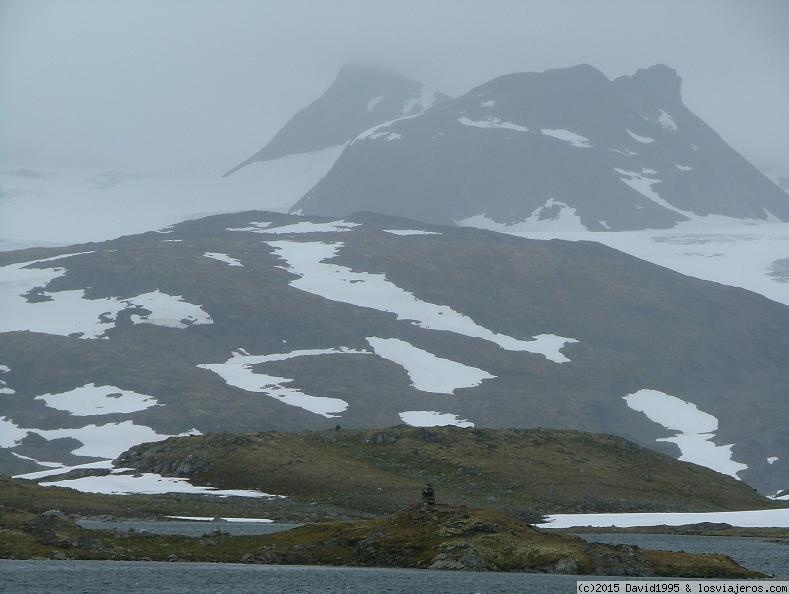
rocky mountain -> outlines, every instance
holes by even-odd
[[[263,212],[246,212],[188,221],[164,230],[98,243],[0,253],[0,470],[60,472],[59,465],[103,464],[133,445],[184,433],[361,427],[456,425],[463,427],[559,427],[618,434],[652,448],[742,479],[770,494],[789,485],[789,449],[785,418],[789,380],[789,309],[750,292],[690,278],[591,242],[533,241],[477,229],[431,226],[379,215],[361,214],[338,221]]]
[[[582,65],[571,68],[502,76],[416,116],[385,123],[359,134],[347,147],[328,174],[293,207],[292,212],[324,216],[342,216],[362,210],[407,217],[431,223],[484,226],[498,223],[539,229],[549,223],[554,230],[625,230],[670,228],[683,221],[716,215],[745,219],[789,221],[789,197],[731,147],[682,103],[680,78],[673,69],[660,64],[611,81],[592,66]]]
[[[252,163],[276,159],[289,155],[312,152],[344,144],[363,131],[375,125],[399,118],[413,116],[433,106],[447,101],[448,97],[394,72],[362,65],[346,65],[339,73],[330,88],[319,98],[298,112],[261,150],[226,173],[227,176]]]

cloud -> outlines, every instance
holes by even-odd
[[[66,165],[153,169],[198,169],[220,172],[259,149],[293,112],[321,94],[345,61],[364,60],[391,66],[434,87],[456,95],[495,76],[514,71],[540,70],[588,62],[612,76],[633,73],[637,68],[661,62],[675,66],[683,77],[686,102],[730,143],[758,165],[789,168],[783,160],[789,153],[789,35],[789,4],[777,1],[683,0],[643,3],[621,0],[563,2],[502,0],[493,3],[459,0],[372,2],[365,0],[323,2],[302,0],[265,1],[239,0],[102,1],[6,0],[0,9],[0,162],[24,165]]]

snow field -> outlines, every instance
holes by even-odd
[[[211,495],[221,497],[228,497],[233,496],[240,497],[263,498],[282,497],[253,490],[225,490],[208,487],[192,485],[187,479],[174,477],[164,477],[154,473],[122,474],[111,473],[103,476],[88,476],[80,478],[38,483],[42,486],[54,486],[71,488],[81,492],[120,495],[143,494],[159,494],[170,493]],[[116,469],[116,471],[122,471],[130,469]]]
[[[228,177],[220,177],[222,171],[209,171],[199,174],[187,173],[173,174],[168,172],[124,176],[111,185],[97,186],[93,179],[105,172],[93,169],[43,169],[39,178],[28,178],[16,175],[10,166],[0,173],[0,187],[19,196],[0,202],[0,245],[0,249],[14,249],[19,245],[69,244],[112,239],[122,236],[156,230],[172,224],[213,214],[251,210],[269,210],[285,212],[329,171],[343,149],[342,144],[310,153],[293,155],[270,161],[252,163]]]
[[[82,416],[138,412],[159,405],[154,397],[108,385],[97,386],[91,382],[82,386],[66,392],[36,396],[34,400],[42,400],[51,408],[68,412],[73,415]]]
[[[14,394],[15,390],[9,387],[6,381],[2,378],[2,374],[6,374],[6,373],[10,372],[10,368],[5,365],[0,365],[0,394]]]
[[[707,522],[712,523],[726,523],[736,527],[770,528],[774,527],[789,528],[789,509],[770,509],[727,512],[669,513],[621,513],[577,514],[556,514],[547,516],[547,522],[536,526],[543,528],[562,528],[591,526],[596,527],[610,527],[657,526],[662,525],[677,526]]]
[[[732,445],[716,446],[713,441],[714,433],[718,428],[718,421],[716,417],[697,408],[694,404],[656,390],[643,389],[623,397],[629,407],[644,414],[652,421],[677,432],[674,436],[656,440],[675,443],[680,449],[681,453],[679,460],[690,462],[703,466],[738,479],[738,472],[747,469],[747,465],[732,460]]]
[[[401,236],[424,235],[443,235],[439,232],[420,230],[410,229],[398,230],[392,229],[394,230],[383,230],[384,232],[392,234]]]
[[[524,232],[550,231],[555,232],[586,232],[587,228],[582,223],[574,208],[570,207],[566,204],[553,198],[549,198],[543,205],[534,210],[528,218],[518,223],[511,224],[499,223],[487,217],[484,213],[456,221],[455,224],[462,227],[472,227],[513,234]],[[546,216],[543,209],[550,209],[558,206],[558,214],[551,216]]]
[[[185,302],[181,296],[169,295],[158,290],[127,299],[112,297],[100,299],[85,299],[85,289],[48,292],[42,290],[41,295],[47,300],[30,302],[24,295],[37,288],[45,288],[53,280],[64,275],[67,269],[61,267],[29,268],[33,265],[88,254],[93,252],[82,252],[44,259],[12,264],[0,267],[0,333],[24,330],[66,336],[79,334],[84,339],[102,338],[107,331],[114,328],[118,313],[129,308],[142,308],[148,310],[149,314],[134,314],[130,317],[135,324],[151,324],[174,328],[184,328],[192,324],[209,324],[214,322],[210,316],[198,306]]]
[[[539,335],[527,341],[496,333],[476,324],[468,317],[453,310],[447,306],[425,302],[387,280],[384,274],[353,271],[347,267],[323,262],[336,256],[343,243],[272,241],[268,243],[287,264],[287,270],[300,277],[288,283],[293,287],[332,300],[395,314],[399,320],[408,320],[425,329],[448,331],[493,342],[505,350],[530,352],[540,354],[557,363],[569,361],[559,350],[567,343],[577,340],[553,335]]]
[[[233,258],[228,255],[223,253],[209,252],[205,252],[202,256],[212,259],[225,263],[232,267],[243,267],[243,264],[237,259]]]
[[[280,361],[296,357],[332,354],[370,354],[366,351],[358,351],[341,347],[339,348],[303,350],[267,355],[250,355],[237,352],[229,359],[223,363],[215,364],[200,364],[196,367],[211,371],[217,374],[229,385],[251,392],[259,392],[292,406],[298,407],[328,418],[336,417],[348,408],[348,402],[335,398],[308,395],[297,389],[286,386],[292,379],[255,372],[251,366],[273,361]]]
[[[588,138],[581,135],[565,129],[540,129],[541,134],[552,137],[565,142],[577,148],[592,148],[593,146]]]
[[[443,413],[436,411],[405,411],[398,414],[402,421],[410,426],[419,427],[447,426],[452,425],[463,428],[467,428],[474,427],[474,423],[465,419],[461,419],[457,415],[449,413]]]
[[[521,132],[530,132],[527,127],[510,122],[501,120],[500,118],[494,117],[487,117],[482,120],[473,120],[465,116],[458,118],[458,122],[462,125],[471,127],[497,129],[503,129]]]
[[[402,366],[408,374],[414,388],[420,391],[452,395],[455,389],[479,386],[484,379],[492,379],[496,377],[483,370],[461,364],[457,362],[438,357],[427,351],[415,347],[407,342],[393,338],[386,339],[374,337],[367,337],[367,341],[373,349],[376,355]]]

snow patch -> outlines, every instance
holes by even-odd
[[[693,169],[693,167],[680,164],[675,164],[676,169],[680,170],[681,171],[689,171]]]
[[[401,420],[408,425],[418,427],[423,427],[446,426],[453,425],[458,427],[467,428],[474,427],[474,423],[450,413],[443,413],[436,411],[406,411],[399,413]]]
[[[130,318],[133,324],[148,324],[172,328],[183,329],[192,325],[213,324],[213,319],[200,306],[189,303],[183,300],[182,296],[163,293],[158,290],[146,293],[120,302],[149,311],[149,314],[131,314]]]
[[[425,111],[433,106],[437,99],[437,93],[433,90],[422,86],[418,94],[414,94],[410,98],[406,100],[401,110],[401,115],[406,116],[417,115]]]
[[[489,108],[495,106],[496,102],[495,100],[487,100],[480,103],[481,107]]]
[[[385,228],[384,232],[392,234],[401,236],[424,235],[442,235],[442,232],[436,232],[430,231],[409,229],[401,230],[386,230]]]
[[[305,221],[273,228],[268,228],[260,232],[267,234],[292,234],[315,233],[324,233],[345,232],[350,231],[354,228],[361,225],[358,223],[348,222],[341,220],[321,223]]]
[[[66,392],[53,394],[49,393],[37,396],[34,400],[43,400],[48,407],[67,412],[79,416],[86,416],[136,412],[150,408],[158,404],[154,397],[122,389],[109,385],[97,386],[91,382],[82,386]]]
[[[372,112],[377,104],[384,98],[384,95],[379,95],[369,100],[366,104],[366,108],[368,112]]]
[[[287,264],[287,270],[300,277],[288,283],[295,288],[332,300],[395,314],[398,320],[408,320],[424,329],[447,331],[492,342],[506,350],[538,353],[559,364],[569,360],[559,351],[567,343],[577,340],[553,335],[539,335],[530,340],[519,340],[507,335],[497,333],[478,325],[470,318],[444,305],[438,305],[418,299],[413,294],[388,281],[383,273],[353,272],[349,267],[323,262],[336,256],[343,243],[276,241],[268,243]]]
[[[509,224],[497,222],[482,214],[455,221],[455,225],[479,228],[508,233],[513,232],[542,231],[566,231],[570,232],[587,231],[575,209],[562,202],[549,198],[544,205],[535,209],[527,219],[518,223]]]
[[[540,129],[541,134],[555,138],[566,142],[575,147],[582,148],[592,148],[591,141],[586,137],[565,129]]]
[[[767,463],[771,465],[775,463],[775,462],[779,460],[779,457],[773,456],[766,458]]]
[[[42,466],[50,468],[63,468],[64,466],[63,464],[55,462],[42,461],[35,459],[31,457],[25,456],[12,451],[11,454],[15,457],[19,459],[30,461]]]
[[[652,421],[678,433],[674,436],[655,440],[674,443],[680,448],[681,454],[679,460],[695,463],[739,479],[738,472],[747,469],[747,465],[732,460],[732,444],[717,447],[712,440],[718,427],[718,421],[716,417],[699,409],[692,403],[656,390],[644,389],[623,397],[629,407],[644,414]]]
[[[584,526],[602,527],[617,526],[615,527],[656,526],[662,525],[677,526],[701,523],[726,523],[736,527],[769,528],[789,528],[789,509],[772,509],[768,510],[757,510],[721,512],[675,513],[622,513],[556,514],[547,516],[547,522],[536,526],[540,528],[564,528]]]
[[[494,128],[512,130],[522,132],[529,132],[528,128],[511,122],[503,121],[499,118],[495,117],[487,117],[482,120],[473,120],[463,115],[462,117],[458,118],[458,122],[465,126],[481,128]]]
[[[219,520],[223,522],[234,523],[274,523],[273,519],[253,518],[229,517],[220,517]],[[166,515],[165,518],[187,521],[197,521],[214,522],[218,518],[210,516],[182,516]]]
[[[200,364],[196,367],[211,371],[220,376],[227,384],[246,391],[263,393],[286,404],[304,409],[328,418],[336,417],[350,406],[346,401],[336,398],[311,396],[295,388],[291,388],[284,385],[293,381],[292,379],[268,375],[253,371],[252,366],[274,361],[281,361],[297,357],[336,354],[370,354],[366,351],[359,351],[343,347],[338,348],[302,350],[266,355],[250,355],[234,352],[232,357],[223,363],[217,364]]]
[[[654,138],[637,135],[628,129],[625,131],[635,140],[643,144],[647,144],[655,142]]]
[[[369,139],[374,140],[380,139],[383,141],[389,141],[401,139],[404,137],[401,133],[381,131],[373,134],[369,136]]]
[[[677,213],[689,218],[693,218],[697,216],[687,211],[682,210],[674,206],[660,196],[656,191],[652,189],[652,185],[662,182],[662,180],[645,176],[644,173],[649,172],[654,172],[654,170],[644,170],[640,172],[631,171],[618,168],[613,169],[621,176],[620,180],[645,197],[663,207]]]
[[[367,139],[381,130],[383,130],[398,122],[415,118],[420,116],[421,112],[410,115],[405,115],[402,117],[378,124],[358,134],[349,144],[352,145],[359,141]]]
[[[625,156],[637,156],[640,154],[637,152],[633,151],[629,149],[618,149],[610,148],[609,150],[616,153],[621,154]]]
[[[250,222],[248,227],[236,228],[227,228],[226,231],[250,232],[259,233],[261,232],[272,224],[271,222]]]
[[[5,380],[0,379],[0,394],[15,394],[15,390],[10,388]],[[5,365],[0,365],[0,374],[5,374],[10,372],[10,368]]]
[[[658,109],[659,114],[656,121],[665,129],[672,131],[677,131],[678,128],[676,124],[671,115],[666,112],[662,109]]]
[[[186,478],[166,477],[152,473],[141,473],[139,474],[109,474],[102,476],[88,476],[80,478],[57,481],[38,483],[42,486],[53,486],[70,488],[81,492],[119,495],[176,493],[187,494],[203,494],[224,497],[234,496],[239,497],[266,498],[281,497],[253,490],[223,490],[210,487],[197,486],[191,485]]]
[[[748,289],[779,303],[789,305],[789,284],[770,274],[771,267],[777,258],[789,258],[789,223],[771,223],[757,219],[744,220],[718,216],[695,217],[669,230],[654,230],[607,232],[597,231],[567,232],[547,230],[517,231],[504,227],[497,230],[518,236],[544,240],[554,239],[595,241],[647,261],[690,276],[723,284]]]
[[[94,462],[71,466],[60,465],[46,470],[16,475],[12,478],[18,478],[22,479],[33,480],[66,474],[74,470],[90,470],[94,469],[103,470],[110,470],[113,468],[112,461],[108,459]]]
[[[228,255],[223,253],[205,252],[202,256],[209,258],[228,264],[230,266],[243,267],[243,264],[237,259],[233,258]]]
[[[474,387],[479,385],[484,380],[496,377],[483,370],[465,365],[454,361],[438,357],[427,351],[418,348],[405,341],[393,338],[386,339],[374,337],[367,337],[367,341],[378,356],[393,362],[403,367],[408,374],[414,388],[421,391],[454,395],[454,389]]]
[[[29,429],[28,431],[38,434],[48,440],[63,438],[73,438],[83,444],[70,452],[75,455],[111,459],[117,458],[121,453],[130,448],[141,443],[161,441],[171,436],[159,434],[150,427],[136,424],[131,420],[117,423],[109,423],[102,425],[91,424],[80,428],[71,428],[47,430],[37,429]],[[192,431],[180,435],[194,434]]]
[[[6,332],[23,330],[64,336],[75,335],[88,339],[103,337],[107,330],[114,328],[118,313],[129,308],[142,307],[152,313],[131,316],[135,323],[146,323],[184,329],[187,325],[214,323],[209,315],[198,306],[184,302],[180,296],[173,296],[156,291],[127,299],[112,297],[97,299],[85,299],[85,289],[50,292],[42,291],[50,282],[66,273],[65,268],[27,268],[32,265],[92,252],[84,252],[39,260],[0,266],[0,312],[9,312],[4,315],[0,314],[0,332]],[[25,295],[36,288],[42,288],[40,295],[46,300],[30,302]]]
[[[15,446],[23,439],[27,436],[29,430],[19,427],[12,420],[0,415],[0,447],[5,448],[11,448]]]

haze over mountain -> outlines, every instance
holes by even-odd
[[[351,64],[342,68],[330,88],[319,98],[293,116],[275,136],[261,150],[226,173],[227,176],[252,163],[266,161],[290,155],[312,152],[344,144],[361,132],[377,124],[391,120],[415,115],[435,105],[447,101],[448,97],[391,71],[370,66]]]
[[[680,93],[681,81],[675,70],[661,64],[611,80],[590,65],[503,76],[479,86],[456,99],[439,104],[421,114],[389,122],[367,130],[352,140],[327,175],[294,206],[291,212],[327,216],[343,216],[356,211],[367,210],[439,224],[501,225],[568,230],[625,230],[670,228],[681,222],[717,215],[741,219],[789,221],[789,196],[758,171],[685,106]]]
[[[325,220],[265,212],[248,212],[184,222],[168,229],[101,243],[0,253],[0,311],[15,313],[0,317],[0,470],[15,472],[109,460],[134,444],[189,432],[284,430],[335,427],[385,427],[397,424],[496,427],[561,427],[620,434],[644,445],[743,479],[770,494],[789,484],[789,450],[784,413],[789,385],[789,309],[750,292],[690,278],[591,242],[532,241],[483,230],[432,226],[379,215],[361,214],[342,220]]]

